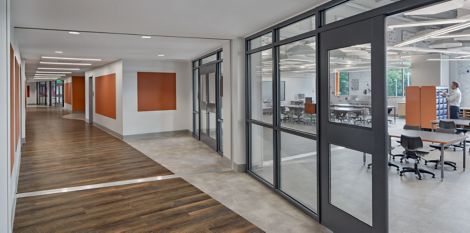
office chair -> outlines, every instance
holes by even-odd
[[[391,156],[394,161],[396,157],[401,157],[400,162],[401,164],[405,158],[406,160],[406,154],[405,156],[404,152],[401,154],[392,154]],[[404,125],[403,129],[408,130],[421,130],[420,126]],[[397,141],[397,143],[401,144],[401,141]]]
[[[455,134],[458,133],[457,128],[455,122],[451,121],[440,121],[439,124],[439,128],[436,129],[435,132],[451,134]],[[446,165],[450,166],[455,170],[457,170],[457,166],[456,162],[450,161],[444,161],[444,165]],[[440,160],[430,160],[425,162],[425,166],[429,163],[435,163],[435,169],[437,169],[441,161]],[[430,147],[436,150],[442,150],[441,146],[439,145],[430,145]],[[446,146],[445,145],[444,150],[449,148],[451,146]],[[454,147],[459,145],[451,145],[454,146]]]
[[[425,155],[429,154],[429,152],[421,150],[422,148],[423,150],[423,143],[421,138],[419,137],[410,137],[405,135],[401,135],[401,145],[405,150],[405,154],[407,158],[416,160],[415,161],[415,163],[413,167],[403,167],[401,173],[400,171],[400,176],[403,176],[404,173],[408,173],[412,172],[412,173],[416,174],[419,180],[422,180],[422,173],[432,175],[432,178],[435,178],[435,174],[427,170],[419,168],[418,166],[420,161],[422,160]]]
[[[398,173],[400,169],[399,166],[390,162],[390,158],[393,156],[392,151],[393,150],[396,148],[392,147],[391,143],[391,139],[390,136],[388,141],[389,151],[389,160],[388,165],[389,167],[393,167],[396,168],[396,169]],[[372,167],[372,163],[370,163],[367,168],[370,169]]]
[[[393,108],[388,108],[387,111],[387,119],[388,117],[391,113],[393,110]],[[391,124],[393,123],[393,121],[389,119],[388,118],[388,123]]]

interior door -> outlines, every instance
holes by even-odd
[[[375,18],[347,25],[320,33],[320,77],[319,81],[320,105],[320,171],[321,203],[320,214],[321,222],[336,233],[367,233],[371,232],[380,233],[388,232],[388,223],[387,156],[386,141],[387,137],[385,61],[385,30],[384,17],[380,16]],[[342,83],[346,82],[349,94],[345,96],[339,93]],[[363,164],[363,157],[366,154],[372,164],[372,170],[367,170],[367,164]]]
[[[209,64],[200,67],[200,115],[201,119],[200,132],[200,136],[201,140],[207,144],[215,150],[217,150],[217,100],[216,81],[217,79],[216,64]]]

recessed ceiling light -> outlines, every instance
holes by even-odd
[[[81,32],[72,31],[67,32],[72,35],[79,35],[80,33]]]
[[[140,37],[143,39],[149,39],[153,37],[150,36],[144,35]]]
[[[89,63],[72,63],[56,62],[47,62],[41,61],[40,64],[57,65],[64,65],[81,66],[90,66],[93,64]]]
[[[43,59],[47,59],[62,60],[66,60],[83,61],[102,61],[102,59],[90,58],[81,58],[65,57],[57,57],[45,56],[40,57]]]
[[[37,74],[42,74],[40,73],[45,74],[70,74],[73,72],[67,71],[62,71],[58,72],[52,71],[36,71]]]
[[[53,53],[59,54],[63,54],[63,51],[56,51]]]
[[[41,70],[57,70],[72,71],[78,71],[81,69],[79,68],[56,68],[44,67],[40,67],[36,69]]]
[[[166,55],[164,54],[158,54],[158,57],[164,57]]]

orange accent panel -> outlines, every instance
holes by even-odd
[[[11,45],[10,46],[10,98],[10,166],[10,173],[13,171],[15,154],[15,140],[14,142],[15,134],[15,125],[14,121],[15,117],[14,104],[14,97],[15,99],[14,92],[15,87],[14,64],[14,51]]]
[[[157,111],[172,110],[176,110],[176,73],[167,73],[145,72],[137,72],[138,90],[138,112],[147,111]]]
[[[71,86],[72,92],[71,90],[72,96],[72,111],[75,112],[84,112],[85,110],[85,77],[83,76],[73,76],[72,79],[72,88]]]
[[[96,105],[95,109],[96,113],[116,120],[116,77],[115,73],[107,75],[96,77],[95,82],[95,105]]]
[[[421,88],[421,127],[427,129],[431,129],[432,127],[432,121],[437,119],[436,112],[436,87],[434,86],[424,86],[422,87]]]
[[[72,88],[71,83],[65,83],[64,86],[64,103],[68,104],[72,104]]]
[[[15,141],[15,149],[16,149],[20,140],[20,103],[21,99],[20,94],[20,84],[21,80],[20,75],[20,67],[18,62],[15,58],[15,136],[16,134]]]
[[[338,96],[340,95],[340,74],[341,73],[337,72],[335,74],[335,95]]]
[[[406,124],[412,126],[421,126],[421,88],[416,86],[409,86],[406,90]]]

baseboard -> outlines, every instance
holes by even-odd
[[[246,164],[240,164],[232,163],[232,168],[235,172],[244,173],[248,170],[247,169]]]
[[[122,135],[103,126],[99,124],[94,122],[92,125],[104,131],[112,136],[113,136],[119,139],[123,140],[125,138]]]
[[[172,131],[164,132],[152,133],[138,134],[122,136],[124,140],[128,139],[145,138],[165,137],[186,136],[190,136],[192,135],[190,131],[188,130],[180,130],[176,131]]]

